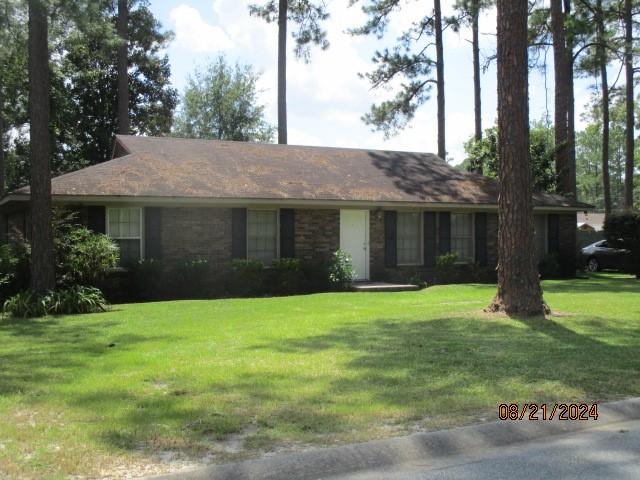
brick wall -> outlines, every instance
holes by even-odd
[[[167,262],[178,261],[207,260],[214,269],[222,273],[230,268],[231,262],[231,208],[201,208],[162,208],[161,215],[161,240],[163,257]]]
[[[303,261],[308,261],[312,262],[328,260],[333,253],[339,248],[340,242],[340,212],[336,209],[295,209],[295,223],[294,232],[296,257]]]
[[[417,275],[429,281],[433,281],[435,274],[435,269],[421,266],[399,266],[391,268],[385,266],[384,249],[385,245],[384,238],[384,216],[382,211],[372,211],[370,217],[370,245],[371,279],[376,280],[407,282],[412,276]],[[498,218],[497,214],[489,213],[487,216],[487,270],[493,270],[497,264],[497,250]]]

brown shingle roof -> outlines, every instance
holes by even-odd
[[[124,156],[52,179],[52,193],[57,196],[118,196],[253,199],[342,200],[351,201],[472,204],[497,205],[498,189],[495,180],[455,169],[433,154],[337,148],[316,147],[154,137],[118,136],[116,152],[124,152]],[[536,206],[589,207],[557,195],[535,193]],[[28,193],[28,189],[21,189],[15,193]]]

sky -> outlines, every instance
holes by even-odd
[[[311,61],[307,64],[295,58],[292,51],[293,41],[289,38],[287,75],[288,139],[290,144],[433,152],[437,151],[437,123],[435,89],[430,100],[421,107],[408,127],[398,135],[386,140],[381,132],[375,132],[360,119],[372,104],[393,96],[395,91],[372,90],[367,80],[358,76],[373,69],[371,58],[376,50],[393,45],[394,41],[407,26],[424,15],[425,1],[405,0],[402,10],[395,12],[385,39],[348,35],[347,29],[362,25],[366,18],[358,5],[349,8],[347,0],[326,0],[330,16],[325,24],[330,44],[329,50],[312,49]],[[205,65],[223,53],[230,62],[252,65],[260,74],[260,101],[265,107],[266,120],[274,126],[277,122],[277,26],[249,15],[247,0],[151,0],[150,7],[165,29],[173,30],[175,37],[167,50],[172,69],[172,84],[181,92],[195,68]],[[465,159],[463,144],[474,132],[472,53],[470,29],[462,28],[459,33],[447,29],[444,35],[447,160],[455,165]],[[548,52],[549,68],[546,76],[541,72],[531,72],[530,77],[530,119],[535,120],[553,114],[553,85],[552,52]],[[482,111],[483,129],[493,125],[496,118],[496,71],[494,63],[482,76]],[[495,52],[495,10],[489,10],[480,17],[481,59]],[[580,111],[590,98],[589,78],[576,81],[577,128],[581,127]],[[453,0],[442,0],[443,16],[452,15]]]

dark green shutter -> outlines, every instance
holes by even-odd
[[[435,212],[424,212],[423,219],[424,265],[427,267],[433,267],[436,265],[437,247],[437,220]]]
[[[438,251],[440,255],[442,255],[451,252],[451,216],[450,212],[439,212],[439,246]]]
[[[232,258],[237,259],[247,259],[247,208],[232,208]]]
[[[397,211],[384,211],[384,218],[385,242],[385,267],[397,267]]]
[[[559,215],[555,214],[549,214],[547,217],[548,233],[547,231],[548,241],[548,253],[559,253],[560,249],[560,243],[559,220]]]
[[[280,258],[295,258],[295,241],[294,236],[295,222],[294,209],[280,209]]]
[[[162,209],[158,207],[146,207],[144,211],[145,223],[145,258],[148,259],[160,260],[162,257],[161,231],[162,227]]]
[[[487,266],[487,214],[479,212],[475,214],[475,259],[478,264],[482,266]]]
[[[87,227],[91,230],[96,233],[106,233],[106,211],[104,206],[89,206],[87,209]]]

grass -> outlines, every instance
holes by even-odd
[[[326,294],[281,298],[167,302],[117,306],[109,313],[24,321],[0,320],[0,476],[63,478],[73,475],[97,476],[143,466],[161,452],[176,452],[185,457],[227,461],[279,448],[334,444],[495,419],[499,402],[602,401],[640,394],[640,283],[627,276],[602,274],[571,281],[545,281],[545,298],[557,314],[549,321],[525,322],[481,313],[496,289],[489,285],[436,286],[419,292]],[[229,448],[232,440],[242,448]]]

